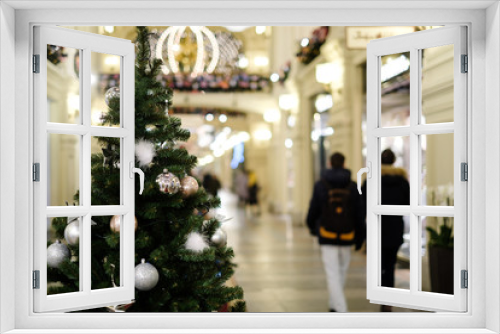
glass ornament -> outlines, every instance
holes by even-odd
[[[110,87],[105,93],[105,103],[109,106],[111,99],[118,98],[119,100],[120,96],[120,89],[117,87]]]

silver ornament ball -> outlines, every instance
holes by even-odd
[[[108,106],[112,98],[120,98],[120,89],[117,87],[110,87],[105,93],[105,102]]]
[[[70,257],[70,252],[68,248],[65,244],[63,244],[58,240],[56,240],[56,242],[50,245],[47,249],[47,263],[48,267],[53,268],[59,268],[60,265]]]
[[[215,231],[211,238],[211,242],[219,247],[222,247],[226,245],[227,243],[227,235],[225,231],[221,229],[219,229]]]
[[[167,169],[164,169],[162,174],[159,174],[156,179],[156,183],[157,183],[161,192],[169,194],[176,194],[180,189],[180,182],[178,178],[173,174],[169,173]]]
[[[145,259],[141,259],[141,263],[135,267],[135,286],[137,290],[144,291],[148,291],[154,288],[157,284],[159,280],[159,274],[157,269],[151,264],[145,262]]]
[[[111,231],[116,233],[120,232],[121,220],[122,215],[116,215],[112,217],[110,221],[110,229]],[[134,230],[136,231],[138,226],[138,222],[136,217],[134,217],[135,223]]]
[[[180,182],[182,197],[185,198],[189,197],[197,193],[199,187],[198,184],[197,180],[193,177],[189,176],[185,176],[184,178],[180,180]]]
[[[209,210],[204,213],[204,218],[205,220],[209,220],[215,218],[215,212],[213,210]]]
[[[73,220],[66,226],[66,227],[64,231],[64,237],[67,243],[70,245],[74,246],[79,244],[79,233],[80,219],[78,218]]]

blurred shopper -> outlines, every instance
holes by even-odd
[[[317,236],[321,249],[323,264],[326,272],[329,295],[329,302],[330,312],[347,312],[347,305],[343,290],[351,254],[351,247],[354,243],[359,251],[365,239],[365,227],[364,218],[365,214],[362,200],[357,191],[355,183],[351,181],[351,172],[344,168],[345,157],[340,153],[334,153],[330,158],[331,169],[325,170],[320,181],[316,182],[307,217],[307,224],[311,234]]]
[[[245,170],[238,170],[236,175],[235,182],[235,191],[238,197],[239,201],[243,206],[245,206],[248,200],[248,176]]]
[[[206,173],[203,179],[203,186],[209,194],[210,194],[215,197],[217,196],[218,192],[218,191],[221,187],[221,184],[216,175],[211,173]]]
[[[382,215],[381,226],[381,285],[385,287],[394,287],[394,276],[398,250],[403,243],[404,223],[402,216],[394,216]],[[407,173],[405,169],[392,166],[396,159],[394,152],[388,148],[381,153],[381,205],[410,205],[410,197],[409,183],[407,179]],[[381,305],[381,312],[392,312],[392,306]],[[362,188],[363,198],[366,206],[366,180]]]
[[[248,173],[248,204],[250,209],[250,213],[253,215],[259,216],[260,214],[260,209],[258,201],[258,196],[259,186],[257,182],[257,177],[255,173],[256,172],[250,171]]]

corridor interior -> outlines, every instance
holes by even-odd
[[[160,111],[178,119],[191,136],[185,141],[157,142],[155,150],[184,149],[198,159],[196,168],[187,170],[205,189],[216,188],[223,204],[217,213],[222,219],[228,245],[234,249],[236,268],[233,282],[243,288],[247,312],[329,312],[328,294],[320,247],[315,237],[311,236],[305,222],[314,185],[331,165],[327,160],[331,153],[339,152],[345,156],[345,167],[353,174],[367,164],[367,46],[370,40],[430,30],[437,26],[368,27],[316,26],[224,26],[202,27],[209,34],[202,39],[197,27],[149,26],[149,40],[152,57],[163,60],[162,71],[155,78],[158,85],[172,90],[171,106]],[[454,205],[454,133],[449,133],[454,121],[454,61],[453,44],[422,50],[421,57],[422,124],[434,127],[444,125],[445,133],[422,135],[420,139],[420,170],[410,170],[410,135],[381,136],[379,151],[391,149],[395,154],[394,167],[403,169],[408,178],[419,173],[421,203],[427,206],[444,206],[448,215]],[[81,122],[80,107],[80,53],[79,49],[47,44],[47,112],[49,122],[70,128]],[[80,149],[81,138],[74,134],[50,134],[47,147],[48,173],[47,206],[69,206],[79,190],[84,151]],[[380,123],[383,128],[408,127],[410,123],[410,60],[408,51],[380,57]],[[419,229],[411,228],[406,215],[401,238],[405,240],[398,253],[395,287],[409,290],[409,252],[411,235],[422,244],[421,261],[411,262],[419,271],[422,292],[431,292],[429,238],[426,228],[447,228],[446,256],[453,256],[454,217],[422,216]],[[123,79],[121,59],[115,55],[93,52],[90,62],[91,109],[89,114],[92,127],[101,128],[110,110],[109,101],[119,97]],[[366,297],[366,249],[352,253],[344,291],[349,312],[380,312],[381,306],[369,302]],[[66,28],[137,42],[137,28],[130,26],[74,26]],[[120,167],[120,162],[109,164],[115,145],[105,145],[92,136],[90,152],[104,161],[95,160],[93,167]],[[143,168],[153,187],[158,187],[158,201],[164,196],[158,184],[158,177],[173,177],[156,172],[147,169],[152,159]],[[262,215],[256,216],[240,205],[233,191],[250,203],[260,203]],[[139,227],[151,218],[149,212],[136,204],[136,216]],[[155,129],[158,125],[146,123],[146,132]],[[209,44],[219,45],[221,53],[211,50]],[[218,60],[218,67],[212,72],[207,69]],[[393,312],[415,311],[394,307]],[[453,270],[446,270],[447,277],[453,279]],[[196,58],[206,50],[205,58]],[[47,231],[54,229],[48,221]]]
[[[217,214],[225,219],[223,226],[228,235],[228,245],[234,249],[237,267],[234,281],[244,289],[248,312],[328,312],[328,296],[325,275],[319,246],[315,237],[311,236],[305,224],[294,224],[288,216],[265,213],[259,216],[252,215],[238,204],[237,196],[226,190],[221,190],[219,194],[222,204]],[[345,291],[349,312],[380,312],[380,306],[369,302],[366,298],[366,256],[364,248],[360,251],[353,251],[346,281]],[[399,262],[395,279],[396,288],[409,288],[409,269]],[[415,310],[394,307],[392,312],[411,312]]]

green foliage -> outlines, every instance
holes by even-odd
[[[428,246],[447,248],[453,249],[454,244],[453,231],[451,221],[450,223],[451,218],[447,217],[443,217],[443,224],[439,226],[439,232],[435,229],[431,227],[426,227],[426,229],[429,233],[430,238],[428,243],[430,245]]]
[[[135,76],[135,139],[143,139],[154,143],[157,153],[151,164],[144,169],[145,181],[143,195],[135,195],[135,210],[138,226],[135,236],[135,264],[140,263],[142,257],[156,267],[160,275],[157,286],[146,292],[136,290],[136,301],[128,312],[209,312],[218,310],[221,306],[233,300],[244,298],[241,287],[228,287],[224,284],[234,273],[235,264],[231,262],[234,255],[232,248],[212,246],[199,254],[183,248],[188,234],[194,231],[201,232],[208,240],[221,224],[216,218],[204,223],[203,213],[220,205],[220,199],[210,197],[201,186],[196,194],[185,199],[179,194],[165,194],[160,192],[156,183],[156,177],[166,169],[181,179],[196,166],[197,158],[191,155],[184,149],[175,148],[175,142],[189,140],[190,132],[181,128],[181,120],[167,115],[173,97],[172,92],[162,86],[157,77],[161,72],[162,61],[151,57],[151,49],[148,30],[144,27],[138,27]],[[116,284],[120,285],[120,245],[119,234],[110,230],[110,217],[96,217],[91,218],[96,224],[91,227],[92,262],[92,290],[112,287],[111,274]],[[92,176],[91,205],[118,205],[120,201],[120,189],[119,138],[98,137],[98,141],[104,152],[92,156]],[[73,256],[58,269],[48,269],[48,282],[61,282],[49,287],[49,293],[78,291],[78,246],[68,246]],[[109,111],[103,119],[103,125],[120,125],[119,97],[109,101]],[[68,221],[63,218],[53,219],[54,235],[64,241],[64,230]],[[245,312],[245,302],[237,302],[231,310]],[[137,177],[135,189],[139,189]],[[77,192],[75,200],[80,196]]]

